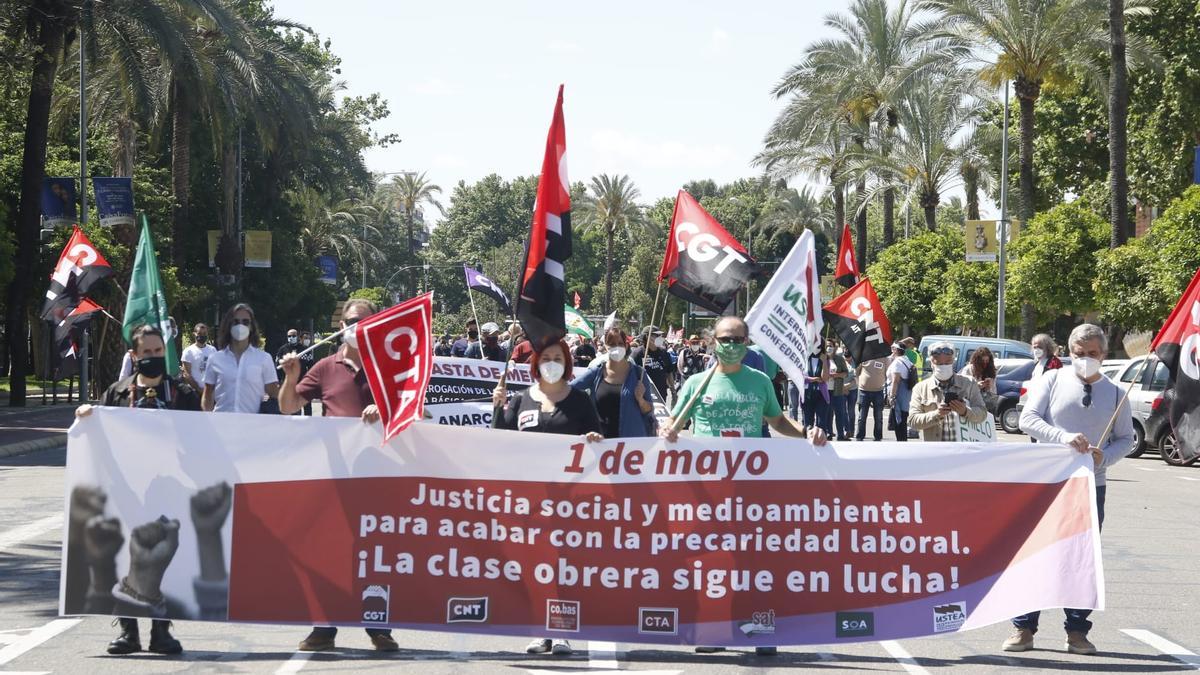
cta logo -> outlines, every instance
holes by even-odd
[[[740,623],[738,627],[742,631],[744,635],[769,635],[775,633],[775,614],[773,610],[769,610],[762,612],[754,612],[751,617],[750,621]]]
[[[482,623],[487,621],[488,615],[488,597],[466,598],[459,598],[453,597],[448,600],[446,623],[452,623],[465,622]]]
[[[580,603],[576,601],[571,601],[552,599],[547,599],[546,629],[553,631],[578,632],[580,627]]]
[[[387,623],[389,619],[389,608],[390,586],[382,585],[367,585],[362,592],[362,621],[366,623]]]
[[[874,635],[873,612],[837,612],[835,617],[836,627],[836,638],[866,637]]]
[[[966,612],[967,606],[965,602],[956,602],[943,605],[935,606],[933,610],[934,628],[935,633],[954,631],[962,627],[966,619]]]
[[[677,635],[678,631],[678,608],[639,608],[639,617],[638,632],[644,634]]]

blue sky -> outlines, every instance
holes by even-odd
[[[388,100],[392,114],[378,129],[402,137],[400,144],[367,152],[368,167],[375,172],[424,171],[448,193],[461,178],[470,182],[495,171],[506,178],[538,172],[557,85],[564,83],[569,178],[580,181],[602,172],[630,174],[646,203],[673,194],[689,179],[711,178],[721,182],[758,173],[750,163],[781,104],[768,92],[812,40],[830,35],[821,18],[845,10],[846,0],[794,0],[790,2],[641,1],[586,2],[373,2],[366,0],[276,0],[277,15],[311,25],[343,60],[342,73],[350,94],[380,93]]]

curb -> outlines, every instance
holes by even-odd
[[[7,445],[0,445],[0,458],[14,457],[32,453],[43,450],[55,448],[66,445],[66,433],[64,432],[61,436],[57,436],[35,439]]]

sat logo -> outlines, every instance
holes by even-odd
[[[378,585],[369,585],[362,590],[362,621],[372,623],[387,623],[389,619],[389,608],[390,586]]]
[[[488,597],[466,598],[451,597],[448,601],[447,608],[447,623],[467,622],[482,623],[487,621],[488,615]]]
[[[678,608],[639,608],[639,617],[638,632],[645,634],[659,634],[676,635],[678,631]]]

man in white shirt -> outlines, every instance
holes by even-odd
[[[273,398],[278,398],[279,387],[275,364],[271,356],[258,347],[260,337],[252,308],[244,303],[237,303],[224,315],[218,330],[218,351],[209,358],[205,371],[202,406],[205,411],[258,413],[265,394]]]
[[[203,390],[204,376],[208,361],[217,349],[207,342],[209,329],[205,323],[197,323],[193,331],[193,343],[186,348],[181,356],[182,378],[198,392]]]

